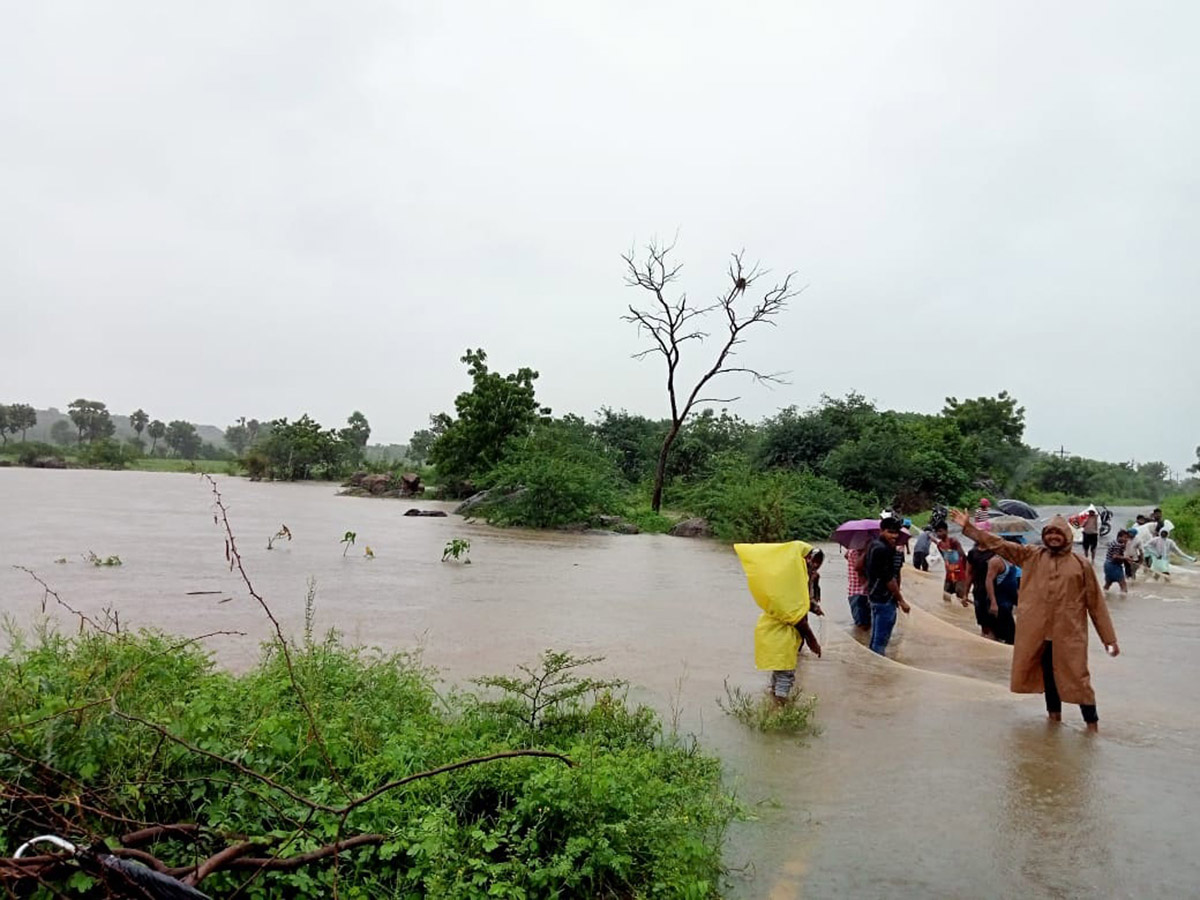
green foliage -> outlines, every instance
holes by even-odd
[[[683,492],[678,500],[681,506],[707,519],[718,536],[728,541],[774,542],[798,539],[819,539],[827,537],[843,520],[868,516],[873,510],[863,497],[847,491],[831,480],[805,471],[787,470],[755,471],[743,455],[727,454],[715,460],[712,477]]]
[[[357,537],[356,532],[350,531],[346,531],[340,542],[343,544],[343,557],[345,557],[349,549],[355,542]]]
[[[539,373],[525,366],[507,376],[489,371],[484,350],[467,350],[461,361],[466,364],[473,383],[472,390],[459,394],[455,401],[456,419],[443,415],[435,418],[435,424],[443,430],[429,449],[429,461],[436,467],[440,483],[448,490],[454,485],[478,482],[500,463],[510,439],[527,435],[539,418],[549,415],[550,409],[538,406],[534,386]]]
[[[624,503],[618,488],[618,476],[614,461],[581,418],[569,416],[562,419],[538,424],[528,435],[511,437],[502,460],[482,481],[499,499],[484,506],[481,513],[491,523],[545,528],[589,522],[599,515],[619,512]]]
[[[115,425],[112,421],[111,416],[104,403],[80,398],[68,404],[68,416],[78,429],[78,443],[90,442],[111,437],[115,431]]]
[[[62,453],[60,448],[47,444],[34,441],[13,444],[8,450],[15,453],[18,464],[25,466],[32,466],[40,459],[61,459]]]
[[[178,458],[194,459],[198,456],[202,442],[193,424],[182,420],[174,420],[167,425],[165,433],[165,442]]]
[[[1168,495],[1178,492],[1179,488],[1169,480],[1169,468],[1161,462],[1149,462],[1138,465],[1127,463],[1113,463],[1073,456],[1063,457],[1053,454],[1037,453],[1029,467],[1022,492],[1042,502],[1049,502],[1053,496],[1064,498],[1061,502],[1087,502],[1100,501],[1113,503],[1120,499],[1128,499],[1138,503],[1157,503]]]
[[[636,483],[653,476],[658,455],[669,424],[664,421],[655,421],[639,415],[604,407],[594,427],[595,432],[602,445],[615,459],[621,475],[630,483]]]
[[[361,457],[361,448],[347,440],[343,431],[324,428],[306,414],[292,423],[285,418],[273,420],[260,432],[258,440],[246,458],[246,465],[251,478],[268,477],[275,480],[337,479],[346,476]]]
[[[167,428],[166,424],[159,420],[155,419],[148,424],[147,433],[151,438],[152,442],[151,447],[151,455],[156,451],[158,441],[164,438]]]
[[[140,439],[143,432],[149,423],[149,416],[143,409],[139,408],[129,416],[129,423],[135,432],[136,436]]]
[[[223,434],[226,442],[235,454],[241,456],[249,445],[251,441],[250,432],[245,423],[244,416],[236,423],[224,429]]]
[[[340,431],[340,438],[350,446],[357,447],[360,452],[366,447],[371,433],[371,429],[367,419],[360,411],[354,410],[347,420],[347,426]]]
[[[140,455],[136,449],[122,444],[111,438],[104,438],[89,443],[80,448],[79,459],[82,464],[94,468],[117,469],[125,469],[131,460],[137,459]]]
[[[717,698],[718,707],[748,727],[760,732],[794,735],[811,735],[819,732],[813,720],[816,706],[816,697],[795,691],[781,704],[768,695],[754,696],[738,687],[731,687],[727,678],[724,683],[725,699]]]
[[[490,676],[474,679],[475,684],[500,690],[504,698],[494,708],[503,715],[515,715],[519,722],[532,733],[544,725],[546,716],[572,706],[585,696],[625,687],[625,681],[598,679],[577,675],[578,670],[602,661],[603,657],[577,657],[565,652],[545,650],[535,666],[519,665],[515,676]]]
[[[1200,493],[1194,493],[1189,495],[1172,497],[1162,502],[1164,518],[1171,520],[1175,526],[1171,536],[1180,546],[1192,553],[1200,552]]]
[[[691,416],[681,428],[669,454],[666,475],[671,480],[695,481],[711,475],[713,460],[723,454],[738,453],[746,450],[754,432],[753,427],[738,417],[722,410],[719,415],[709,408]]]
[[[644,533],[660,534],[669,532],[676,523],[676,520],[668,516],[653,511],[648,504],[638,505],[626,510],[624,517],[626,521],[637,526],[640,531]]]
[[[0,771],[6,790],[72,795],[74,779],[87,784],[87,804],[63,803],[80,835],[110,836],[129,827],[94,814],[97,808],[124,821],[198,822],[205,829],[195,844],[166,836],[148,848],[170,865],[186,864],[244,838],[265,841],[267,853],[290,855],[313,849],[341,834],[385,834],[384,843],[343,852],[335,870],[328,860],[289,872],[265,872],[243,888],[247,873],[216,873],[200,885],[211,896],[322,898],[332,896],[335,876],[341,897],[716,897],[723,874],[719,850],[735,806],[723,792],[716,760],[664,738],[655,714],[603,691],[575,691],[586,676],[556,689],[570,694],[547,706],[543,689],[535,722],[512,712],[528,702],[523,696],[487,700],[452,692],[439,699],[428,672],[415,657],[348,649],[333,637],[317,642],[310,636],[291,652],[297,680],[317,718],[340,784],[330,775],[278,649],[268,648],[259,664],[240,676],[219,671],[195,645],[153,632],[62,636],[46,630],[31,642],[18,634],[0,665],[0,724],[8,730]],[[338,805],[396,778],[472,757],[529,747],[565,753],[578,763],[574,768],[546,759],[515,759],[464,769],[388,791],[352,811],[347,818],[310,809],[216,758],[193,753],[145,726],[116,716],[109,695],[124,714],[166,724],[175,737],[263,774],[307,799]],[[0,817],[0,846],[10,848],[33,834],[62,830],[57,810],[33,803],[18,816]]]
[[[7,444],[9,434],[21,433],[21,443],[25,442],[27,429],[34,427],[37,423],[37,416],[36,411],[30,404],[19,403],[8,405],[0,405],[0,442]]]
[[[105,557],[100,557],[93,551],[89,550],[83,557],[85,562],[96,567],[115,567],[123,565],[122,561],[116,554]]]
[[[471,547],[470,539],[454,538],[446,543],[441,560],[443,562],[451,560],[465,564],[471,564],[469,554]]]

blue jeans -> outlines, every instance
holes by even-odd
[[[871,628],[871,606],[866,595],[861,594],[849,595],[849,603],[853,621],[855,625],[864,628]]]
[[[879,603],[871,602],[871,631],[870,650],[883,656],[895,626],[897,615],[897,606],[893,601]]]

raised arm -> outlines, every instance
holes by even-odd
[[[961,510],[953,510],[949,513],[951,520],[962,527],[963,534],[985,549],[993,551],[1002,558],[1015,565],[1022,567],[1039,552],[1037,548],[1008,541],[997,535],[977,529],[967,513]]]

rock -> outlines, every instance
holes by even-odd
[[[687,537],[707,537],[711,536],[711,529],[707,520],[700,518],[690,518],[682,521],[676,524],[669,532],[672,536]]]
[[[358,485],[374,495],[378,495],[384,493],[388,488],[390,480],[390,476],[386,474],[368,474],[363,477]]]
[[[612,531],[617,534],[626,535],[640,534],[640,529],[636,524],[623,521],[619,521],[612,526]]]
[[[440,510],[424,510],[416,508],[410,508],[403,515],[407,517],[447,517],[447,512]]]
[[[413,473],[405,473],[400,476],[400,492],[402,496],[413,496],[424,491],[419,474]]]
[[[471,516],[474,510],[487,501],[490,496],[490,491],[486,490],[474,494],[460,504],[455,508],[454,513],[458,515]]]
[[[67,465],[65,461],[57,457],[38,457],[32,462],[32,467],[36,468],[53,469],[66,469]]]
[[[597,525],[603,528],[612,528],[623,521],[620,516],[612,515],[601,515],[596,517]]]
[[[343,487],[358,487],[362,486],[364,480],[368,477],[370,473],[363,471],[358,471],[351,475],[349,479],[344,483]]]

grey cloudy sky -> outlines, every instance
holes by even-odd
[[[635,241],[678,233],[685,288],[696,298],[721,288],[727,251],[741,247],[777,271],[795,268],[808,288],[774,330],[753,337],[743,361],[793,374],[774,391],[743,384],[736,410],[750,419],[856,388],[885,406],[934,412],[946,397],[1013,392],[1026,406],[1030,442],[1110,459],[1161,458],[1182,469],[1200,441],[1200,348],[1195,303],[1200,270],[1199,6],[1186,2],[505,2],[0,3],[0,289],[4,326],[0,399],[62,406],[80,394],[156,415],[223,425],[237,417],[311,414],[330,425],[361,408],[381,441],[403,441],[466,386],[462,349],[482,345],[497,369],[538,368],[540,396],[557,411],[590,414],[603,404],[658,416],[665,412],[657,363],[628,358],[641,345],[619,316],[629,299],[618,254]]]

